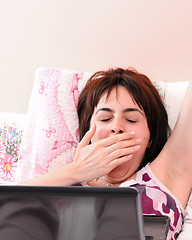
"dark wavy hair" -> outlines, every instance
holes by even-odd
[[[146,165],[148,162],[152,162],[158,155],[167,141],[168,136],[170,132],[168,124],[168,118],[167,113],[157,90],[151,82],[148,77],[143,74],[139,73],[133,69],[126,69],[118,68],[116,69],[110,69],[106,71],[100,71],[93,74],[87,82],[84,88],[80,94],[79,98],[77,112],[78,110],[80,141],[90,127],[90,121],[95,108],[99,101],[102,94],[107,90],[108,96],[112,89],[120,85],[126,88],[130,94],[132,98],[137,104],[145,113],[150,133],[150,138],[151,144],[150,148],[147,148],[139,169]]]

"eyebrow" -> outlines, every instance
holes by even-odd
[[[136,108],[127,108],[123,110],[123,113],[132,112],[138,112],[142,115],[144,115],[143,112]],[[97,110],[96,114],[101,111],[104,111],[112,113],[114,112],[112,109],[108,108],[101,108]]]

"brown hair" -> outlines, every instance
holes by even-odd
[[[119,68],[115,69],[110,69],[106,71],[101,71],[97,72],[91,76],[86,85],[82,91],[79,97],[78,108],[79,125],[80,141],[85,133],[89,130],[91,117],[99,101],[101,96],[106,90],[109,94],[114,87],[120,85],[125,87],[139,107],[144,110],[148,124],[150,135],[151,147],[147,149],[143,160],[140,166],[140,168],[146,165],[146,163],[153,161],[157,156],[163,147],[167,140],[168,134],[168,120],[167,113],[157,90],[151,82],[148,77],[132,69],[126,69]]]

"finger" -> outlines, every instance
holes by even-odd
[[[84,147],[88,145],[89,145],[90,142],[92,138],[95,133],[96,129],[96,125],[94,123],[91,128],[87,132],[82,139],[79,144],[80,147]]]
[[[109,162],[113,160],[111,159],[117,159],[121,158],[125,156],[127,156],[134,153],[135,152],[139,151],[140,149],[140,145],[134,145],[134,146],[126,148],[120,149],[118,149],[109,154],[108,162],[109,160]]]
[[[108,166],[111,170],[128,161],[132,158],[132,156],[134,155],[130,154],[126,156],[124,156],[120,158],[115,159],[108,164]]]
[[[126,133],[117,134],[106,138],[101,140],[99,140],[100,144],[101,144],[105,147],[107,147],[114,144],[119,142],[121,141],[128,140],[134,137],[135,133],[136,132],[132,132],[130,133],[126,132]]]
[[[140,145],[142,141],[142,139],[128,139],[130,140],[125,139],[127,140],[120,141],[116,143],[114,143],[114,144],[107,147],[107,151],[109,154],[119,149],[119,150],[125,148],[133,147],[137,145]]]

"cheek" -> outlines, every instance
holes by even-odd
[[[104,139],[104,138],[108,137],[108,132],[107,128],[105,128],[101,127],[96,124],[96,131],[94,135],[91,140],[92,143],[98,140]]]
[[[150,147],[150,132],[147,125],[145,124],[146,125],[142,126],[136,130],[135,129],[136,133],[136,137],[135,135],[136,138],[140,138],[142,139],[142,143],[141,146],[143,149],[144,150],[149,147]]]
[[[149,148],[151,144],[150,141],[150,133],[151,132],[147,131],[144,136],[143,139],[143,143],[145,147],[145,148]]]
[[[151,144],[150,145],[149,139],[150,141],[150,133],[145,131],[142,135],[135,137],[137,138],[141,138],[142,140],[141,147],[139,151],[134,154],[137,155],[140,160],[140,162],[141,162],[145,154],[147,148],[149,148]]]

